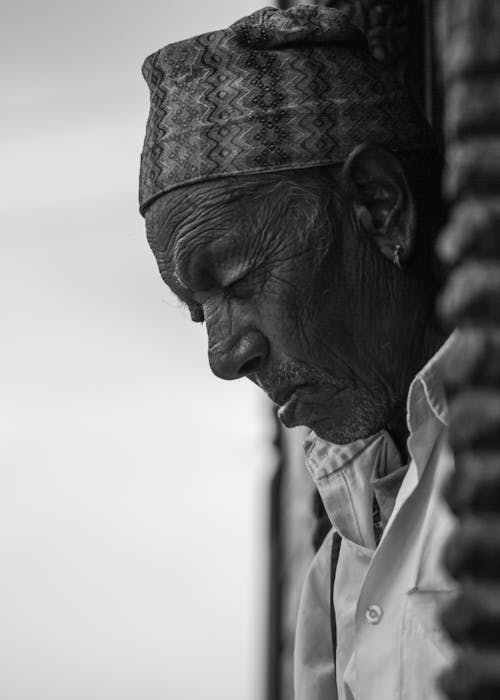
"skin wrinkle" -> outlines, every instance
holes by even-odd
[[[371,164],[365,182],[369,187],[363,206],[368,208],[360,226],[352,201],[355,195],[340,184],[339,168],[314,168],[304,171],[231,178],[188,186],[158,198],[146,213],[147,235],[163,277],[169,285],[175,269],[191,300],[203,308],[209,342],[209,361],[214,372],[227,379],[240,377],[240,368],[252,367],[242,372],[272,397],[281,389],[307,384],[310,388],[300,396],[292,422],[304,423],[332,442],[349,442],[384,427],[397,432],[396,441],[402,447],[404,435],[400,435],[409,381],[444,340],[428,324],[434,286],[428,275],[431,232],[420,233],[421,242],[406,272],[395,269],[390,254],[392,244],[382,229],[385,222],[391,236],[399,236],[399,223],[410,203],[402,196],[398,180],[388,188],[371,183],[374,169]],[[213,279],[213,287],[200,291],[204,278]],[[431,221],[423,212],[420,231]],[[374,192],[374,219],[368,212]],[[373,220],[376,233],[364,229]]]
[[[208,305],[206,313],[206,318],[207,328],[216,327],[223,324],[225,319],[227,318],[227,332],[224,337],[219,338],[209,333],[209,343],[208,347],[209,357],[228,345],[228,338],[231,339],[233,335],[232,319],[230,313],[225,313],[226,309],[224,304],[216,306],[214,305]],[[240,342],[240,338],[233,344]],[[217,317],[217,313],[219,313],[219,317]]]

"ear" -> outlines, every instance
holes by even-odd
[[[382,146],[366,143],[355,148],[345,162],[342,172],[342,183],[344,191],[350,201],[351,211],[357,228],[371,238],[385,257],[398,265],[403,266],[410,258],[415,243],[416,225],[416,208],[407,178],[399,159],[391,152]]]

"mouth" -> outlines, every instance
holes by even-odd
[[[306,395],[311,393],[311,388],[309,385],[303,384],[290,389],[285,393],[284,391],[280,397],[280,401],[276,402],[279,406],[277,414],[281,422],[287,427],[294,427],[303,423],[298,410]]]
[[[284,387],[275,391],[267,392],[269,396],[273,402],[280,410],[291,400],[298,390],[303,389],[307,386],[304,384],[300,384],[294,386]]]
[[[337,388],[333,393],[331,387],[326,388],[313,387],[306,385],[301,385],[288,392],[286,399],[279,408],[277,414],[279,419],[286,427],[291,428],[301,425],[306,425],[310,427],[314,424],[328,419],[331,414],[332,406],[332,400],[342,392],[345,387]]]
[[[297,410],[298,399],[297,394],[294,390],[282,406],[280,406],[277,412],[278,417],[283,424],[288,427],[293,427],[298,424],[294,421]]]

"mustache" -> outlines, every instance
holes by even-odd
[[[292,361],[287,361],[262,372],[257,372],[250,377],[275,403],[280,403],[276,399],[276,394],[281,392],[286,389],[292,389],[298,386],[305,385],[318,385],[326,389],[338,390],[343,386],[332,378],[325,370],[305,364]]]

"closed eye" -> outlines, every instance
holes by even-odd
[[[253,291],[249,273],[246,273],[244,276],[239,278],[227,285],[223,289],[225,294],[229,294],[234,297],[241,299],[247,298],[251,295]]]

